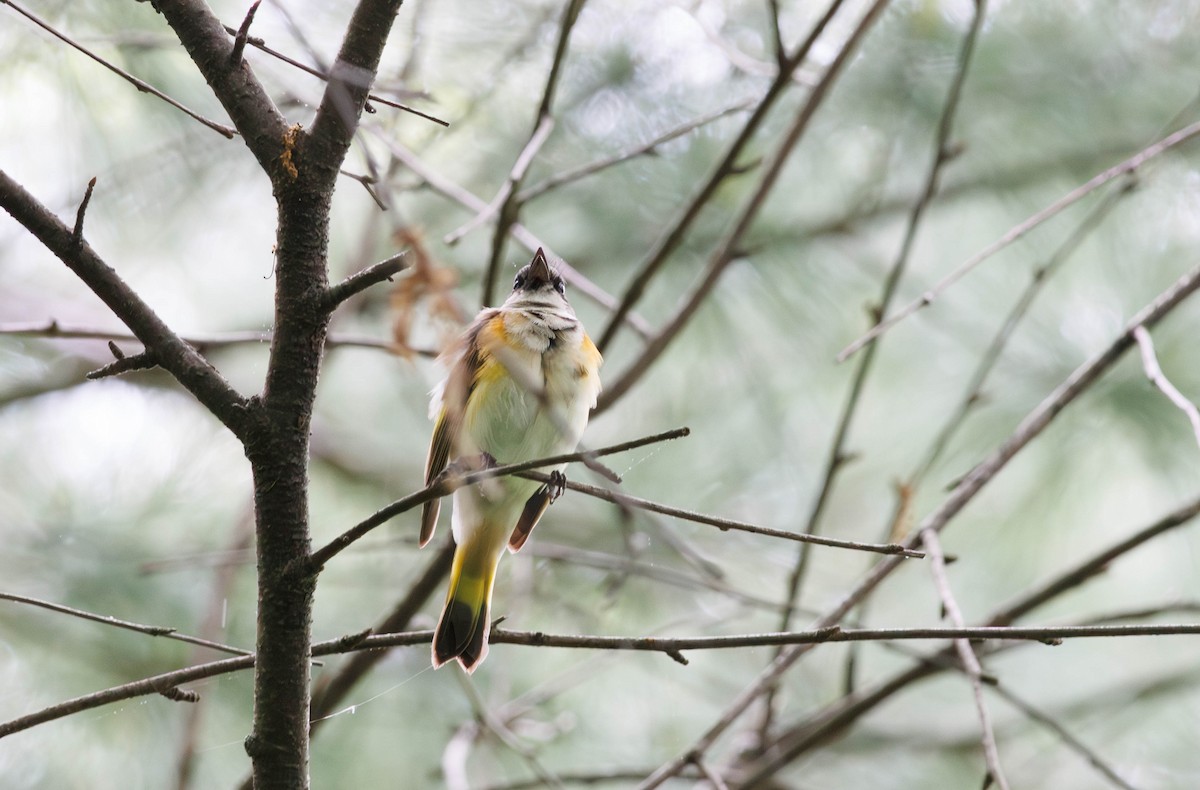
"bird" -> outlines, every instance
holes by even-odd
[[[602,358],[567,299],[564,279],[539,247],[530,262],[516,273],[511,294],[501,306],[484,308],[443,356],[449,371],[431,394],[430,416],[435,422],[425,469],[426,486],[444,475],[575,452],[601,388],[599,374]],[[451,525],[455,548],[446,600],[433,638],[432,663],[435,669],[453,660],[471,674],[487,656],[492,593],[498,563],[505,550],[519,552],[548,506],[563,492],[563,464],[551,470],[548,484],[513,476],[488,479],[453,491]],[[440,510],[440,498],[423,505],[419,544],[424,547],[434,534]]]

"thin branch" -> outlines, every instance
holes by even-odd
[[[0,170],[0,205],[80,278],[133,332],[149,351],[154,353],[159,364],[170,373],[236,435],[241,437],[246,427],[248,404],[197,351],[172,332],[153,311],[92,249],[85,241],[75,245],[73,229],[68,227],[19,184]]]
[[[641,156],[654,154],[663,145],[724,117],[748,110],[753,105],[753,100],[747,99],[723,109],[707,114],[676,127],[654,138],[648,142],[634,146],[626,150],[550,177],[518,192],[517,201],[524,204],[553,190]]]
[[[1032,271],[1029,283],[993,337],[973,373],[958,407],[947,420],[923,458],[908,477],[905,483],[914,490],[923,482],[971,411],[980,401],[986,384],[1013,333],[1051,277],[1062,267],[1088,236],[1115,208],[1123,197],[1129,194],[1134,182],[1130,179],[1123,188],[1110,193],[1095,208],[1053,252],[1045,262]]]
[[[1015,303],[988,345],[971,376],[962,398],[928,447],[923,457],[914,467],[905,480],[897,485],[897,501],[894,513],[883,530],[884,539],[907,532],[906,525],[918,490],[970,413],[981,401],[985,385],[1016,329],[1050,278],[1060,270],[1091,232],[1108,216],[1131,190],[1136,178],[1130,175],[1122,188],[1112,191],[1090,212],[1052,253],[1047,260],[1033,270],[1029,283]],[[853,687],[856,656],[855,648],[851,648],[847,655],[844,675],[848,689]],[[864,360],[873,356],[877,344],[872,344],[860,359]],[[865,600],[860,611],[865,614],[867,604]]]
[[[1008,703],[1022,712],[1025,716],[1053,732],[1063,743],[1082,757],[1113,784],[1123,790],[1138,790],[1121,776],[1097,753],[1091,749],[1051,716],[1013,693],[1001,684],[990,688],[992,693],[998,695]]]
[[[392,276],[403,270],[407,265],[404,259],[409,250],[404,250],[388,258],[351,275],[340,283],[327,289],[323,302],[327,310],[333,310],[344,301],[374,285],[386,281],[391,281]]]
[[[289,56],[266,45],[263,39],[248,36],[246,43],[262,52],[327,83],[330,78],[327,72],[310,66],[294,59]],[[367,102],[380,104],[404,111],[446,127],[450,126],[449,122],[401,103],[383,97],[374,93],[368,93]],[[236,37],[240,31],[229,26],[225,26],[225,30]]]
[[[867,543],[769,528],[673,507],[608,489],[568,480],[563,484],[568,489],[620,505],[670,516],[691,522],[715,527],[723,531],[737,531],[805,543],[889,555],[899,555],[907,558],[920,559],[926,556],[923,552],[914,550],[898,544]],[[528,472],[517,475],[545,483],[550,481],[550,476],[543,473]]]
[[[245,650],[213,641],[180,633],[176,629],[169,627],[144,625],[123,620],[110,616],[97,614],[36,598],[4,592],[0,592],[0,599],[34,606],[75,617],[153,636],[166,638],[222,652],[238,655],[251,655],[251,651]]]
[[[1200,134],[1200,121],[1166,137],[1118,164],[1102,172],[1053,203],[1012,228],[997,240],[970,258],[916,299],[898,310],[895,314],[883,319],[870,330],[838,353],[837,360],[843,361],[904,319],[933,303],[943,292],[984,261],[1091,193],[1115,179],[1134,172],[1148,161]]]
[[[514,164],[504,184],[490,203],[469,220],[443,237],[443,243],[449,246],[454,246],[468,233],[492,218],[511,197],[515,188],[522,180],[537,154],[548,138],[555,125],[553,118],[546,116],[538,125]]]
[[[766,164],[760,182],[745,204],[738,218],[720,241],[700,279],[671,318],[650,340],[640,354],[615,381],[608,382],[598,401],[596,411],[601,412],[621,398],[649,369],[691,319],[731,263],[743,256],[740,245],[774,187],[787,161],[834,82],[863,38],[882,14],[890,0],[875,0],[843,45],[817,85],[813,87],[785,136]],[[612,317],[614,322],[619,312]]]
[[[791,74],[805,59],[826,27],[843,5],[844,0],[832,0],[829,7],[810,32],[808,36],[781,67],[741,130],[705,183],[690,201],[680,216],[656,244],[623,293],[620,301],[608,323],[598,336],[597,346],[602,352],[608,348],[626,315],[640,299],[649,283],[671,255],[681,244],[705,206],[709,203],[726,180],[739,171],[738,162],[777,100],[791,83]]]
[[[111,341],[138,341],[137,336],[127,331],[118,331],[59,323],[55,318],[44,321],[0,324],[0,336],[6,335],[57,339],[81,339]],[[206,335],[192,334],[181,336],[182,341],[192,346],[201,353],[229,346],[249,344],[269,347],[274,333],[254,330],[235,332],[215,333]],[[325,342],[326,349],[349,347],[391,351],[394,346],[390,340],[345,333],[330,333]],[[431,358],[438,356],[440,352],[432,349],[411,349],[419,356]]]
[[[97,380],[134,371],[151,369],[159,366],[156,357],[152,352],[145,351],[132,356],[118,355],[114,361],[86,374],[87,380]],[[115,344],[110,340],[110,349],[116,350]]]
[[[993,727],[984,697],[982,677],[983,669],[969,641],[965,639],[955,639],[953,643],[959,657],[963,671],[970,683],[981,726],[981,740],[988,772],[988,780],[994,781],[1001,790],[1008,790],[1009,786],[1001,765]],[[937,532],[926,528],[921,533],[921,539],[931,559],[930,568],[943,610],[955,627],[965,627],[965,620],[952,591],[946,571],[945,559]],[[984,787],[990,782],[985,780]]]
[[[513,169],[513,174],[502,193],[504,198],[498,202],[498,217],[493,235],[490,258],[485,273],[482,296],[482,304],[489,305],[493,303],[506,240],[511,225],[518,221],[521,205],[515,198],[524,176],[524,170],[518,171],[522,159],[526,159],[526,168],[541,145],[539,138],[548,136],[553,126],[552,107],[556,94],[560,76],[565,61],[571,34],[586,0],[568,0],[560,21],[556,47],[528,143]]]
[[[1081,626],[843,629],[835,626],[798,632],[676,638],[563,635],[493,629],[489,640],[492,644],[647,652],[670,654],[691,650],[754,648],[781,644],[810,646],[825,643],[963,639],[995,641],[1037,642],[1053,646],[1067,639],[1200,635],[1200,623]],[[0,724],[0,738],[69,715],[127,699],[158,693],[185,683],[253,668],[256,655],[246,655],[210,662],[160,674],[78,697]],[[434,635],[432,629],[402,633],[366,636],[354,634],[313,644],[311,656],[318,657],[358,651],[428,644]]]
[[[920,530],[930,529],[939,533],[1016,454],[1041,433],[1058,414],[1114,364],[1131,345],[1133,328],[1144,325],[1151,326],[1168,314],[1200,286],[1200,267],[1196,267],[1177,281],[1134,317],[1125,330],[1106,350],[1077,369],[1021,422],[1009,438],[958,482],[945,502],[922,521],[908,545],[913,548],[920,540]],[[768,691],[810,647],[798,644],[781,653],[751,684],[740,693],[716,722],[684,753],[665,764],[642,784],[644,788],[657,787],[679,771],[689,753],[706,751],[760,696]],[[813,624],[817,628],[833,626],[869,594],[900,565],[901,558],[896,555],[882,558],[855,587]]]
[[[200,115],[166,94],[101,57],[56,29],[32,13],[10,0],[0,0],[0,2],[11,7],[15,11],[54,36],[132,84],[141,92],[150,94],[159,98],[205,126],[219,133],[228,139],[232,139],[237,134],[236,130]]]
[[[1187,416],[1198,444],[1200,444],[1200,410],[1177,389],[1164,374],[1158,362],[1151,336],[1144,327],[1139,326],[1134,329],[1133,333],[1140,350],[1145,374],[1152,384],[1156,387],[1178,408]]]
[[[486,205],[484,201],[427,165],[411,151],[377,129],[370,129],[390,151],[394,157],[417,175],[433,190],[473,212],[481,211]],[[513,238],[531,253],[540,247],[549,255],[555,258],[558,270],[572,287],[601,306],[611,310],[616,308],[617,300],[555,254],[550,246],[519,223],[514,222],[508,230]],[[649,337],[650,325],[641,316],[630,312],[625,319],[641,337]]]
[[[550,466],[579,461],[585,456],[598,457],[623,452],[647,445],[687,436],[690,429],[680,428],[647,437],[593,450],[559,455],[551,457],[479,470],[456,476],[441,475],[424,488],[386,506],[310,555],[309,565],[313,572],[317,572],[332,558],[372,530],[398,515],[426,502],[447,494],[459,487],[475,484],[484,480]]]

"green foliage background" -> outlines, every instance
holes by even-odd
[[[834,363],[835,353],[863,330],[932,157],[933,136],[972,10],[967,0],[896,0],[870,35],[809,129],[737,261],[693,321],[642,383],[588,427],[591,447],[688,424],[692,437],[614,459],[630,493],[696,510],[799,531],[811,507],[854,365]],[[238,444],[157,372],[86,384],[81,375],[110,358],[102,341],[0,337],[0,589],[191,633],[215,619],[223,642],[252,646],[255,608],[252,555],[236,548],[248,517],[251,481]],[[268,186],[250,155],[0,7],[0,165],[64,217],[72,215],[91,175],[99,179],[86,224],[91,245],[181,334],[271,329],[273,208]],[[991,1],[953,134],[961,147],[923,224],[899,298],[905,302],[1037,209],[1171,130],[1196,119],[1200,2],[1107,3]],[[690,654],[687,668],[659,655],[499,647],[467,687],[453,668],[432,673],[425,648],[396,649],[313,741],[314,787],[439,786],[462,770],[475,788],[535,777],[527,759],[473,723],[480,705],[498,716],[512,699],[547,693],[507,724],[521,747],[554,774],[651,769],[690,744],[772,657],[768,648]],[[969,621],[1195,495],[1199,452],[1184,416],[1149,386],[1133,353],[1006,469],[947,532],[952,584]],[[640,517],[625,525],[613,507],[572,494],[553,508],[524,552],[503,562],[495,609],[513,629],[625,635],[735,634],[774,630],[796,547],[779,541]],[[921,516],[1074,368],[1112,341],[1128,318],[1197,261],[1200,183],[1194,143],[1153,162],[1049,282],[1012,339],[978,406],[916,499]],[[576,26],[555,109],[557,124],[526,184],[639,144],[703,114],[761,95],[768,79],[731,65],[726,47],[768,68],[773,60],[767,3],[591,1]],[[387,165],[385,138],[412,148],[433,170],[489,201],[528,138],[552,53],[561,4],[415,0],[403,8],[382,69],[384,85],[429,93],[410,102],[451,122],[448,130],[380,105],[348,166]],[[974,364],[1033,273],[1104,198],[1090,197],[985,264],[932,307],[886,336],[849,439],[854,458],[839,478],[821,527],[840,538],[881,540],[894,507],[894,482],[909,473],[962,396]],[[1195,638],[1090,640],[1019,648],[987,662],[1004,686],[1052,714],[1141,789],[1193,786],[1200,775],[1194,740],[1200,716]],[[251,680],[245,673],[204,682],[198,732],[185,735],[186,705],[152,697],[76,715],[0,740],[0,774],[6,787],[173,787],[182,742],[194,738],[194,787],[233,787],[246,773]],[[368,349],[336,348],[327,356],[313,435],[313,530],[318,545],[420,483],[436,365]],[[739,113],[528,204],[521,220],[599,286],[618,295],[655,241],[706,177],[746,116]],[[799,760],[780,778],[798,788],[977,787],[984,771],[968,685],[948,675],[900,694],[841,739]],[[74,696],[212,657],[182,645],[0,601],[0,720]],[[349,178],[338,189],[330,268],[337,278],[394,253],[393,228],[420,226],[432,254],[461,274],[460,302],[477,310],[490,226],[449,247],[440,240],[471,215],[395,167],[386,214]],[[150,4],[45,1],[28,5],[60,29],[206,116],[223,113]],[[317,640],[362,630],[387,613],[425,563],[410,513],[338,558],[320,579],[314,628]],[[1033,619],[1066,624],[1122,610],[1197,600],[1197,536],[1187,527],[1143,547]],[[0,222],[0,324],[41,321],[121,329],[85,287],[6,216]],[[989,698],[1009,779],[1022,788],[1096,787],[1101,780],[1081,757],[999,699]],[[669,317],[757,178],[753,169],[727,183],[637,309],[654,326]],[[252,32],[304,60],[306,39],[324,62],[334,56],[346,6],[295,0],[262,8]],[[873,625],[936,625],[940,608],[925,565],[912,561],[877,593],[867,616]],[[828,644],[789,673],[779,719],[786,724],[837,698],[847,649]],[[1200,399],[1199,304],[1187,304],[1153,334],[1163,368],[1183,393]],[[800,601],[807,612],[835,602],[869,566],[869,556],[816,548]],[[307,123],[321,83],[253,52],[248,58],[292,121]],[[335,316],[334,332],[389,337],[387,289],[379,287]],[[243,393],[261,387],[266,344],[215,350],[212,359]],[[754,156],[768,153],[806,92],[797,85],[754,143]],[[823,7],[782,2],[784,41],[799,42]],[[863,683],[911,662],[874,645],[858,654]],[[818,75],[849,30],[846,14],[800,73]],[[641,347],[627,331],[607,353],[606,377],[622,372]],[[583,321],[598,332],[606,312],[574,294]],[[225,21],[237,25],[245,3],[213,2]],[[217,574],[232,567],[230,588],[214,600]],[[744,743],[724,739],[717,762]],[[528,256],[510,243],[511,268]],[[689,561],[667,536],[704,559]]]

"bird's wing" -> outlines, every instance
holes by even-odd
[[[446,379],[434,395],[436,420],[425,468],[425,484],[429,485],[447,467],[453,456],[458,443],[467,401],[477,384],[481,361],[479,333],[498,312],[491,309],[481,314],[466,332],[453,353],[451,369]],[[426,545],[433,535],[440,510],[440,499],[435,499],[423,504],[420,533],[420,547]]]

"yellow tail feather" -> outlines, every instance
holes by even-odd
[[[435,669],[451,660],[457,660],[464,670],[470,673],[483,661],[488,652],[488,635],[490,631],[490,606],[496,568],[503,547],[493,548],[480,541],[467,543],[456,547],[451,573],[447,599],[433,639],[432,659]]]

